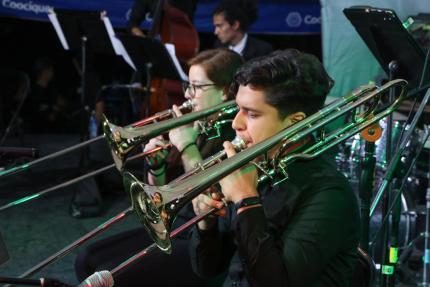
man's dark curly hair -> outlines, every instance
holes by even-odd
[[[239,21],[241,31],[245,32],[249,27],[252,24],[257,20],[258,16],[258,12],[256,0],[222,0],[216,7],[213,12],[213,15],[223,15],[225,20],[231,25],[233,25],[235,21]]]
[[[321,63],[315,56],[292,49],[288,49],[281,51],[275,51],[269,55],[253,59],[245,63],[237,72],[230,88],[230,93],[236,94],[240,85],[244,86],[249,85],[252,89],[264,91],[266,102],[277,109],[282,119],[291,114],[297,112],[303,112],[308,116],[318,111],[323,105],[327,95],[334,83],[325,70]]]

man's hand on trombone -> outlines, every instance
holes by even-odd
[[[252,197],[258,197],[257,186],[258,176],[256,166],[249,164],[240,169],[235,171],[224,178],[220,182],[222,192],[224,196],[224,200],[228,202],[232,202],[236,204],[244,199]],[[224,142],[224,145],[223,145],[228,157],[233,157],[236,153],[234,146],[229,142]],[[238,213],[242,212],[238,209]]]

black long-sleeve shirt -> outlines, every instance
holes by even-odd
[[[196,227],[192,230],[190,252],[194,271],[202,277],[209,277],[217,274],[228,268],[228,275],[223,286],[292,286],[296,287],[331,286],[345,287],[350,286],[357,257],[356,249],[358,245],[360,225],[357,201],[346,179],[340,174],[325,156],[309,161],[296,162],[288,166],[289,179],[273,187],[266,185],[258,189],[264,206],[246,210],[238,215],[231,207],[225,218],[219,218],[217,226],[207,231],[199,231]]]

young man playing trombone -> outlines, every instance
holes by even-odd
[[[356,198],[346,180],[337,170],[329,158],[323,155],[311,160],[299,160],[287,166],[288,178],[276,177],[270,182],[257,187],[258,171],[252,164],[234,172],[220,181],[223,200],[234,204],[223,210],[221,217],[210,217],[198,223],[191,233],[192,242],[190,248],[193,270],[202,277],[210,277],[229,270],[223,286],[336,286],[343,287],[350,286],[357,257],[357,249],[359,238],[359,215]],[[314,56],[290,49],[249,61],[237,72],[232,89],[236,94],[236,100],[239,110],[232,125],[236,132],[250,147],[315,113],[321,108],[333,83],[321,64]],[[193,201],[193,207],[196,214],[201,214],[213,207],[221,208],[223,203],[219,194],[199,194]],[[315,142],[310,135],[301,145],[287,149],[282,156]],[[236,153],[231,143],[227,142],[223,145],[230,158]],[[273,157],[279,149],[281,143],[259,159]]]

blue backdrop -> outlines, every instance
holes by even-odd
[[[250,32],[263,33],[297,34],[320,33],[321,29],[321,7],[318,0],[294,0],[265,1],[259,0],[259,20],[251,27]],[[1,0],[0,14],[8,16],[26,19],[48,21],[47,12],[52,8],[60,8],[65,9],[107,11],[109,17],[114,27],[125,27],[133,0],[24,0]],[[211,13],[218,0],[205,0],[199,2],[194,20],[196,27],[199,32],[212,32],[213,30]]]

